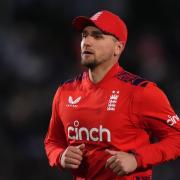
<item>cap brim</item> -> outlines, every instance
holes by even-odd
[[[73,27],[78,31],[82,31],[85,27],[89,25],[93,25],[96,26],[94,22],[89,18],[84,16],[79,16],[75,18],[72,23]]]

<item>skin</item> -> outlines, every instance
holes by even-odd
[[[110,70],[113,65],[117,63],[122,52],[124,48],[123,43],[116,39],[114,36],[105,34],[99,29],[93,26],[88,26],[83,29],[82,33],[81,50],[81,64],[87,67],[89,71],[89,77],[91,81],[95,84],[101,81],[109,70]],[[120,151],[113,151],[107,149],[106,152],[112,155],[106,162],[105,167],[110,169],[119,176],[131,173],[137,168],[137,162],[135,156],[132,154]],[[83,151],[85,148],[85,144],[82,144],[78,146],[68,146],[60,158],[60,162],[63,168],[72,169],[77,169],[81,163],[83,156]]]
[[[137,162],[135,156],[133,154],[124,152],[122,151],[116,151],[108,150],[108,149],[105,151],[112,155],[107,161],[105,167],[110,169],[119,176],[122,176],[130,173],[136,170],[137,166]]]
[[[115,63],[117,63],[121,53],[122,53],[124,46],[123,48],[123,44],[114,37],[115,36],[103,34],[103,32],[97,28],[93,26],[88,26],[86,27],[85,27],[82,33],[81,50],[81,63],[89,69],[89,75],[90,79],[93,83],[97,83],[102,80],[105,75],[111,68]],[[89,53],[85,52],[90,52],[90,55]]]
[[[68,146],[60,158],[60,163],[63,168],[68,169],[75,169],[79,168],[79,164],[80,165],[83,158],[83,149],[85,148],[85,144],[82,144],[78,146]]]

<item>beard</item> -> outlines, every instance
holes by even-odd
[[[89,60],[83,59],[81,56],[81,64],[89,69],[93,70],[94,69],[101,63],[97,63],[99,62],[95,59],[93,60]]]

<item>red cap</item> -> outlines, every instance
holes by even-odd
[[[126,25],[120,17],[113,13],[106,10],[102,10],[104,11],[97,12],[96,14],[89,18],[90,17],[80,16],[76,17],[73,21],[73,26],[74,26],[76,30],[81,31],[88,25],[93,25],[104,32],[107,33],[114,35],[118,40],[124,42],[124,44],[126,44],[128,31]]]

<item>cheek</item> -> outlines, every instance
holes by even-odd
[[[106,46],[102,46],[100,49],[101,54],[104,56],[108,56],[113,54],[114,50],[112,46],[104,45]]]
[[[80,45],[81,51],[84,45],[84,41],[82,39]]]

